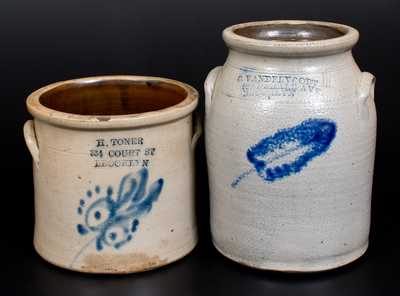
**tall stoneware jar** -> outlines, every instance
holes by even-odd
[[[302,272],[327,270],[346,264],[358,258],[367,250],[370,224],[370,209],[376,133],[376,114],[374,102],[374,76],[366,72],[361,72],[354,59],[351,50],[358,40],[358,30],[341,24],[305,21],[266,21],[235,25],[224,30],[223,38],[230,51],[224,65],[211,70],[205,82],[206,102],[206,148],[210,182],[212,235],[215,246],[222,254],[242,264],[261,269]]]
[[[200,131],[192,128],[192,113],[198,102],[198,92],[184,83],[164,78],[133,76],[105,76],[78,79],[56,83],[39,89],[29,96],[26,106],[35,119],[27,122],[24,127],[25,140],[33,157],[33,167],[35,191],[35,221],[34,244],[36,251],[46,260],[56,265],[81,272],[102,273],[125,273],[142,271],[162,266],[177,260],[190,252],[197,242],[194,205],[194,165],[193,150]]]

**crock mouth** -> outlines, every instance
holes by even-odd
[[[351,27],[344,25],[335,23],[315,21],[289,20],[280,20],[278,21],[263,21],[238,24],[227,28],[223,32],[223,38],[228,47],[238,51],[258,54],[262,55],[283,56],[320,56],[333,54],[349,50],[355,45],[359,38],[359,34],[357,30]]]
[[[27,98],[27,108],[34,118],[56,125],[72,128],[101,129],[109,129],[133,127],[158,124],[179,119],[188,115],[195,109],[198,103],[198,92],[192,87],[179,81],[157,77],[120,75],[118,76],[102,76],[82,78],[53,83],[34,92]]]

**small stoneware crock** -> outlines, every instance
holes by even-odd
[[[35,221],[34,244],[36,251],[46,260],[56,265],[76,271],[96,273],[125,273],[142,271],[166,265],[188,254],[194,247],[197,241],[194,206],[194,147],[201,131],[198,123],[193,136],[192,113],[198,102],[198,91],[183,83],[165,78],[130,76],[105,76],[79,79],[56,83],[37,90],[28,97],[27,106],[34,119],[27,122],[24,127],[25,140],[33,158],[35,198]]]
[[[224,65],[211,71],[205,82],[206,102],[206,149],[209,172],[211,203],[211,225],[213,241],[218,251],[233,260],[255,268],[297,272],[318,271],[334,268],[348,263],[360,257],[367,250],[370,221],[371,194],[375,149],[376,115],[374,101],[374,77],[369,73],[360,71],[352,55],[351,49],[356,44],[359,34],[354,28],[336,23],[304,21],[267,21],[235,25],[224,30],[223,37],[229,49],[229,55]]]

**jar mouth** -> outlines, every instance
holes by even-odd
[[[308,23],[300,23],[296,24],[288,23],[273,23],[271,24],[263,24],[246,26],[234,30],[234,33],[241,36],[253,39],[262,40],[297,42],[324,40],[335,38],[342,36],[346,33],[336,28],[323,25]]]
[[[31,94],[27,100],[27,106],[30,113],[37,119],[58,125],[81,128],[105,128],[124,127],[154,124],[174,120],[187,115],[193,111],[198,101],[198,94],[196,90],[186,84],[173,80],[157,77],[135,76],[121,75],[123,76],[106,76],[82,78],[55,83],[44,87]]]
[[[223,33],[223,37],[227,45],[232,49],[245,52],[268,55],[283,56],[304,56],[327,55],[346,51],[352,48],[358,40],[358,31],[351,27],[340,24],[325,22],[292,20],[285,20],[281,21],[270,21],[245,23],[232,26],[225,29]]]

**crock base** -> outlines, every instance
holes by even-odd
[[[49,263],[58,267],[76,272],[96,274],[124,274],[139,273],[159,268],[173,263],[181,259],[190,254],[197,244],[197,239],[191,243],[186,245],[173,255],[170,256],[166,259],[160,260],[157,262],[142,265],[140,268],[137,264],[133,264],[130,268],[128,263],[124,267],[118,266],[109,266],[102,268],[92,268],[83,266],[79,266],[77,263],[75,267],[68,264],[57,262],[46,257],[34,243],[34,247],[37,254],[43,259]]]

